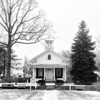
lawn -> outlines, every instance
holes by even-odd
[[[76,91],[60,90],[21,90],[21,89],[19,90],[15,89],[17,90],[11,89],[7,90],[5,89],[1,89],[0,92],[0,100],[100,100],[100,92],[94,91]]]

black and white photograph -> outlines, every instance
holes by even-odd
[[[0,100],[100,100],[100,0],[0,0]]]

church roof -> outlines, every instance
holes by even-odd
[[[67,61],[67,59],[58,53],[51,49],[48,49],[46,50],[33,58],[31,59],[34,60],[38,58],[44,54],[50,51],[51,52],[58,56],[66,61]]]
[[[53,67],[66,67],[66,65],[56,64],[37,64],[39,65],[34,65],[34,67],[42,67],[40,66],[47,67],[48,65],[48,68],[52,66]]]

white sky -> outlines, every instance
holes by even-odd
[[[78,26],[81,21],[82,20],[83,20],[87,23],[87,27],[90,29],[90,33],[93,37],[94,40],[96,36],[97,37],[98,37],[100,33],[100,0],[37,0],[39,3],[39,5],[41,8],[46,14],[46,18],[52,22],[53,24],[54,31],[56,31],[56,32],[55,36],[60,38],[55,39],[54,44],[54,49],[56,52],[60,52],[62,50],[70,50],[71,44],[72,46],[73,39],[78,30]],[[38,44],[28,45],[17,45],[15,46],[16,50],[15,50],[18,55],[18,57],[23,58],[25,56],[29,58],[30,59],[32,58],[43,51],[44,51],[44,46],[40,43],[36,43]]]

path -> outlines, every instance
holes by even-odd
[[[46,90],[42,100],[58,100],[57,95],[58,90],[57,92],[57,90],[53,90],[49,91],[51,90]]]

